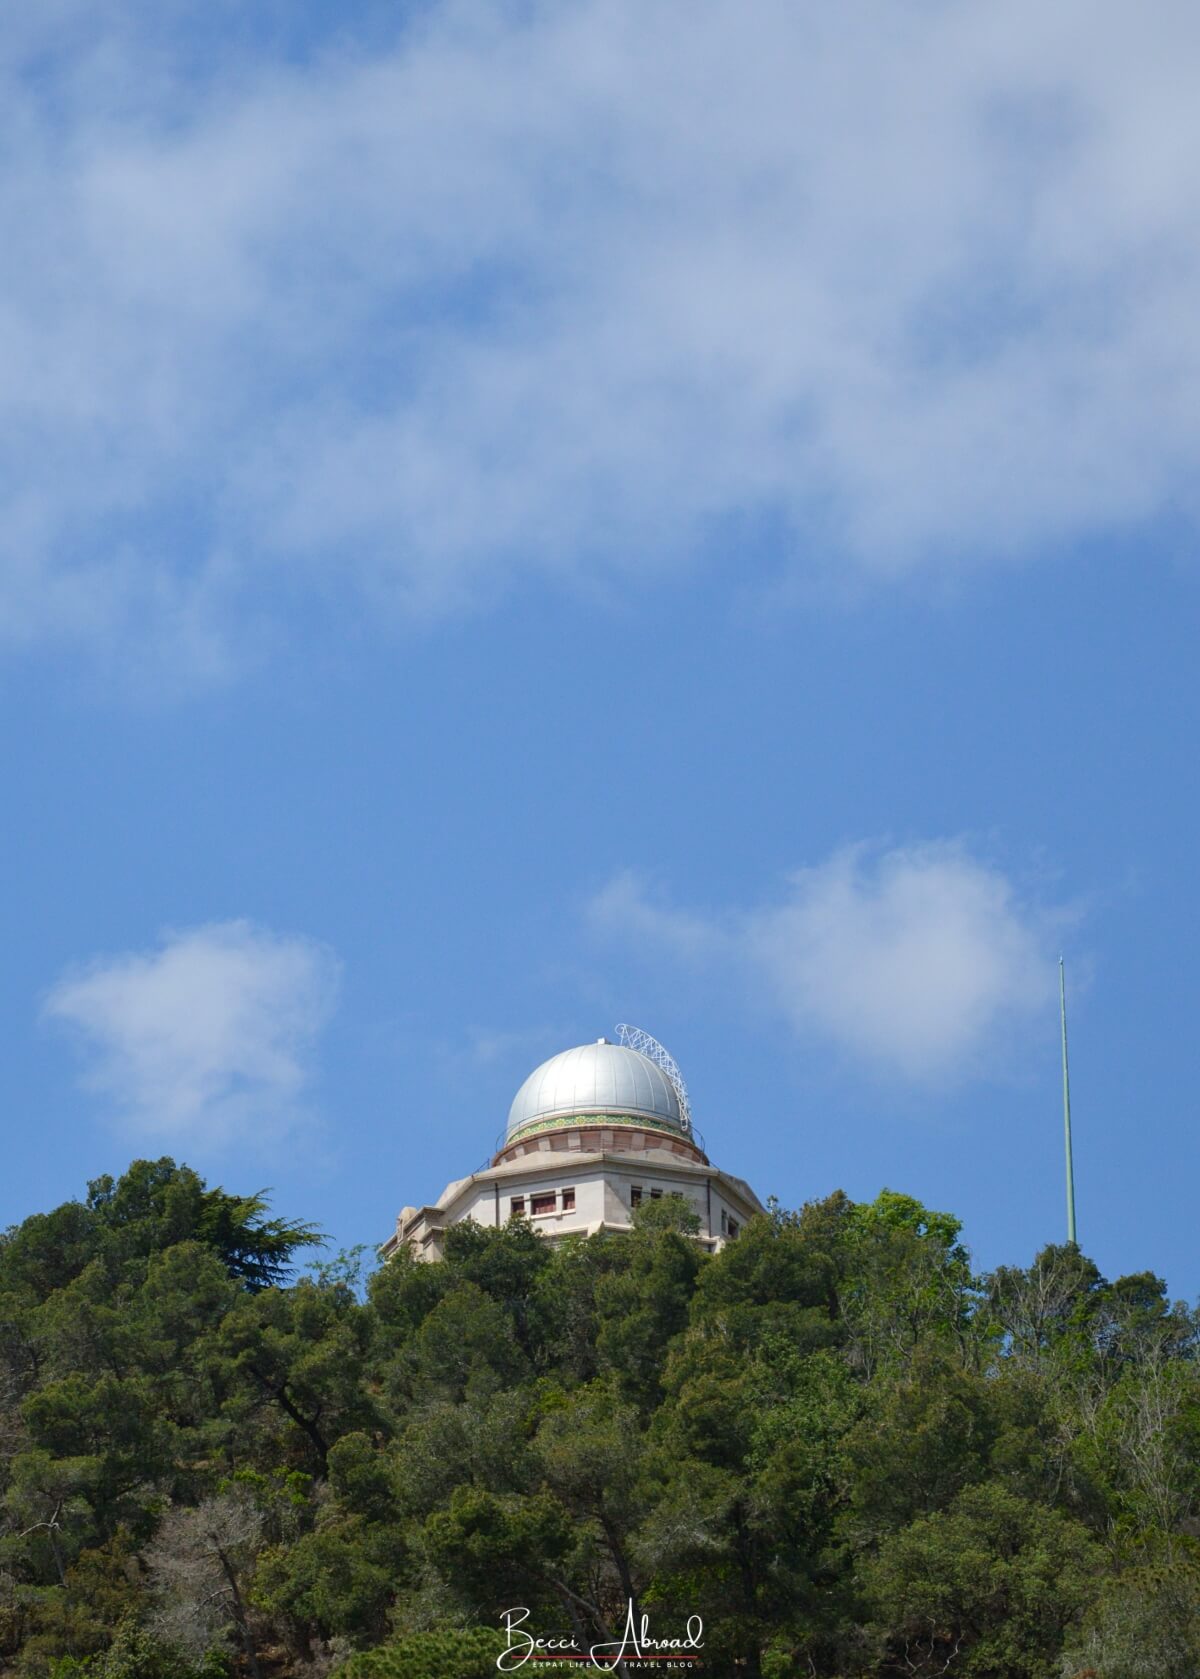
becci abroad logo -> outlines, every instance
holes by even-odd
[[[689,1617],[683,1637],[661,1638],[651,1635],[649,1615],[636,1615],[633,1600],[628,1601],[625,1625],[621,1637],[582,1647],[574,1637],[539,1637],[525,1629],[530,1617],[529,1608],[519,1607],[504,1611],[500,1620],[507,1639],[506,1649],[497,1657],[497,1669],[510,1673],[531,1664],[538,1668],[565,1666],[613,1674],[623,1666],[626,1672],[662,1672],[696,1670],[702,1648],[703,1622],[699,1614]]]

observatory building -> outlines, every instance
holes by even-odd
[[[686,1089],[673,1060],[654,1039],[634,1028],[618,1027],[621,1043],[604,1039],[561,1052],[534,1069],[512,1101],[503,1141],[489,1165],[448,1185],[434,1204],[404,1208],[382,1253],[387,1257],[406,1246],[419,1260],[441,1259],[447,1227],[469,1218],[486,1227],[500,1227],[513,1217],[523,1218],[548,1239],[630,1228],[636,1208],[666,1194],[682,1194],[700,1220],[697,1242],[715,1252],[736,1236],[746,1220],[765,1209],[746,1181],[713,1167],[692,1124]]]

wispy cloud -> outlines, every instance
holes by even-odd
[[[835,566],[864,578],[1015,556],[1195,506],[1193,461],[1200,441],[1200,342],[1191,328],[1200,257],[1193,160],[1200,145],[1200,13],[1177,0],[1146,13],[1108,0],[966,8],[876,0],[856,9],[708,0],[686,15],[664,0],[585,0],[574,6],[437,5],[368,52],[337,43],[284,61],[231,28],[220,76],[197,51],[186,8],[116,7],[106,36],[87,9],[61,0],[16,27],[0,58],[6,248],[0,283],[0,441],[11,487],[0,539],[0,633],[150,645],[205,675],[225,669],[254,607],[268,624],[303,592],[428,612],[488,596],[518,573],[637,572],[680,563],[717,542],[729,515],[770,517],[794,571]]]
[[[584,910],[591,927],[603,936],[616,936],[628,944],[639,944],[656,953],[692,962],[701,962],[720,951],[729,942],[729,933],[715,919],[668,905],[652,892],[643,877],[632,869],[619,872],[588,900]]]
[[[77,1029],[86,1060],[85,1085],[103,1097],[124,1130],[157,1144],[219,1146],[239,1137],[274,1141],[303,1119],[314,1045],[335,1004],[340,965],[329,950],[302,937],[277,935],[241,920],[168,933],[156,950],[104,957],[61,977],[45,1000],[44,1015]]]
[[[935,842],[885,850],[856,845],[791,876],[783,895],[762,907],[705,915],[665,908],[650,897],[634,875],[621,875],[594,899],[588,911],[594,928],[632,949],[718,967],[724,979],[735,973],[753,996],[783,1015],[803,1041],[825,1044],[869,1071],[918,1083],[945,1082],[993,1070],[1013,1030],[1052,1004],[1055,936],[1065,913],[1037,904],[997,865],[973,855],[963,842]]]

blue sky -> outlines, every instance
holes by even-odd
[[[868,6],[854,16],[819,7],[635,4],[343,9],[335,34],[304,8],[78,6],[66,0],[13,27],[3,54],[7,249],[0,263],[0,431],[6,466],[0,573],[7,1148],[0,1221],[56,1203],[137,1154],[170,1152],[235,1189],[271,1185],[279,1210],[319,1221],[339,1244],[382,1240],[397,1212],[485,1159],[522,1077],[544,1056],[630,1020],[663,1038],[683,1066],[713,1158],[784,1201],[899,1187],[959,1214],[980,1265],[1022,1261],[1063,1230],[1056,960],[1067,956],[1081,1240],[1107,1273],[1154,1267],[1180,1296],[1200,1292],[1190,1225],[1196,1161],[1196,451],[1200,428],[1194,80],[1200,25],[1188,8]]]

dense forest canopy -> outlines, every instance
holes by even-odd
[[[538,1632],[590,1644],[619,1639],[630,1602],[667,1636],[701,1615],[706,1673],[758,1679],[959,1675],[982,1679],[1194,1679],[1200,1671],[1200,1380],[1196,1318],[1149,1272],[1108,1282],[1075,1247],[1049,1246],[1028,1266],[975,1276],[955,1219],[890,1191],[863,1205],[840,1195],[755,1220],[717,1257],[700,1251],[686,1204],[669,1196],[640,1210],[634,1232],[547,1244],[521,1219],[496,1232],[462,1224],[448,1234],[446,1263],[423,1266],[402,1255],[359,1283],[354,1255],[294,1270],[320,1238],[311,1226],[271,1217],[265,1198],[210,1189],[188,1168],[163,1159],[93,1183],[86,1199],[28,1219],[0,1239],[0,1671],[49,1679],[209,1679],[225,1674],[464,1679],[495,1673],[502,1614],[521,1605]]]

